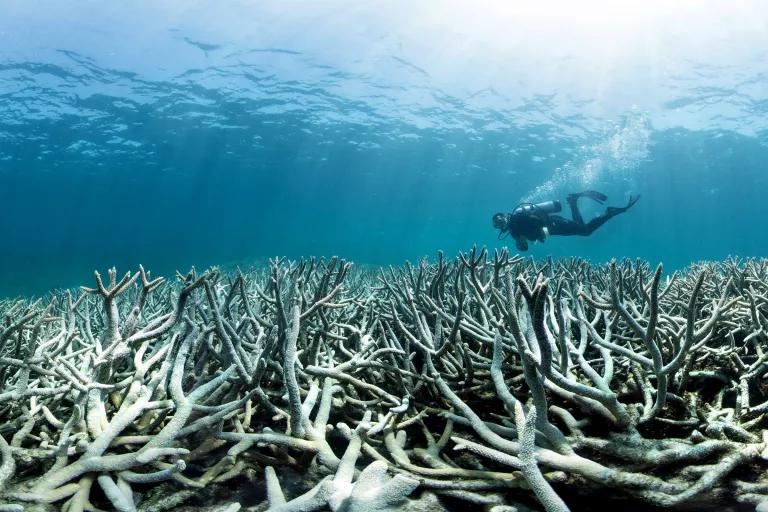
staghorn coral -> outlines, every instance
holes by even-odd
[[[97,272],[94,288],[56,293],[37,301],[0,301],[0,510],[19,510],[47,505],[63,510],[167,510],[219,486],[268,487],[263,505],[279,510],[391,510],[430,493],[482,507],[537,507],[549,511],[589,509],[588,502],[608,497],[648,507],[718,509],[728,504],[763,507],[768,493],[766,415],[768,411],[768,262],[751,260],[698,264],[662,280],[662,269],[627,260],[598,267],[577,259],[540,262],[474,249],[453,259],[377,271],[355,271],[343,260],[271,261],[269,268],[224,273],[216,269],[177,276],[175,283],[151,278],[142,268],[119,279],[113,269],[106,284]],[[283,486],[300,476],[309,492],[287,502],[277,475]]]
[[[356,482],[352,482],[356,470],[355,466],[360,454],[362,442],[360,435],[362,429],[370,426],[369,422],[371,414],[368,412],[353,433],[348,446],[333,477],[327,477],[305,494],[286,503],[286,501],[275,472],[271,465],[266,468],[266,473],[270,511],[281,512],[316,510],[326,505],[333,511],[359,512],[391,510],[403,502],[420,483],[415,479],[399,474],[390,479],[386,478],[387,464],[384,460],[376,460],[363,469]],[[342,423],[338,426],[344,430],[347,426]]]

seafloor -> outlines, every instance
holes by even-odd
[[[96,278],[92,288],[54,293],[39,300],[0,300],[0,510],[130,511],[195,510],[365,511],[382,510],[624,510],[768,510],[768,421],[768,260],[699,263],[669,277],[644,262],[627,260],[597,267],[579,259],[540,262],[475,249],[455,259],[388,269],[356,269],[342,260],[279,261],[245,272],[216,270],[178,275],[176,280],[151,279],[145,271]]]

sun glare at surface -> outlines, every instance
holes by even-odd
[[[71,48],[74,40],[83,47],[74,49],[95,59],[159,80],[170,80],[203,63],[207,66],[251,65],[268,69],[286,80],[325,81],[330,68],[358,79],[327,82],[334,92],[369,103],[381,104],[381,114],[390,115],[399,107],[398,115],[421,128],[439,120],[415,114],[416,110],[439,105],[435,92],[463,100],[469,109],[524,109],[537,97],[552,97],[546,111],[556,112],[559,117],[613,118],[633,106],[650,113],[657,126],[705,126],[716,112],[734,120],[732,127],[751,134],[766,123],[756,116],[749,122],[742,121],[749,104],[713,105],[702,98],[700,110],[668,108],[689,95],[684,77],[694,71],[700,78],[696,85],[703,91],[724,90],[736,83],[741,92],[758,101],[765,95],[761,83],[751,79],[763,73],[768,57],[768,2],[749,0],[726,2],[682,0],[677,2],[588,0],[577,2],[562,0],[521,1],[483,0],[470,3],[457,0],[368,2],[339,0],[253,3],[243,0],[213,8],[206,2],[183,2],[176,0],[135,9],[113,3],[99,6],[100,24],[108,18],[114,37],[104,42],[99,28],[61,5],[32,16],[23,2],[12,2],[4,9],[7,16],[25,21],[6,26],[0,56],[19,47]],[[208,50],[191,46],[168,29],[194,35],[190,41],[215,42]],[[264,49],[288,50],[275,58]],[[741,63],[733,77],[728,70],[733,62]],[[221,74],[207,80],[225,81]],[[255,50],[233,52],[233,47]],[[37,27],[22,32],[20,26]],[[138,44],[122,45],[126,39]]]

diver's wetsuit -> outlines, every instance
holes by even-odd
[[[579,236],[588,236],[611,218],[627,210],[630,207],[608,207],[604,213],[597,216],[587,223],[585,223],[578,209],[576,198],[568,201],[571,212],[572,220],[569,220],[557,215],[547,215],[547,227],[550,235]]]
[[[547,238],[543,228],[547,228],[548,235],[574,236],[588,236],[610,219],[615,216],[626,211],[637,201],[637,197],[631,199],[626,207],[608,207],[604,213],[585,223],[577,205],[578,198],[587,194],[583,193],[570,195],[567,200],[571,211],[572,221],[561,216],[544,213],[538,213],[512,214],[509,219],[507,228],[510,234],[516,239],[534,240],[542,242]]]

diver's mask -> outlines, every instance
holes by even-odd
[[[501,230],[506,230],[508,226],[508,214],[501,213],[497,213],[493,216],[492,220],[493,228]]]
[[[499,230],[498,240],[501,240],[508,235],[509,220],[510,214],[498,213],[492,217],[492,224],[494,228]]]

